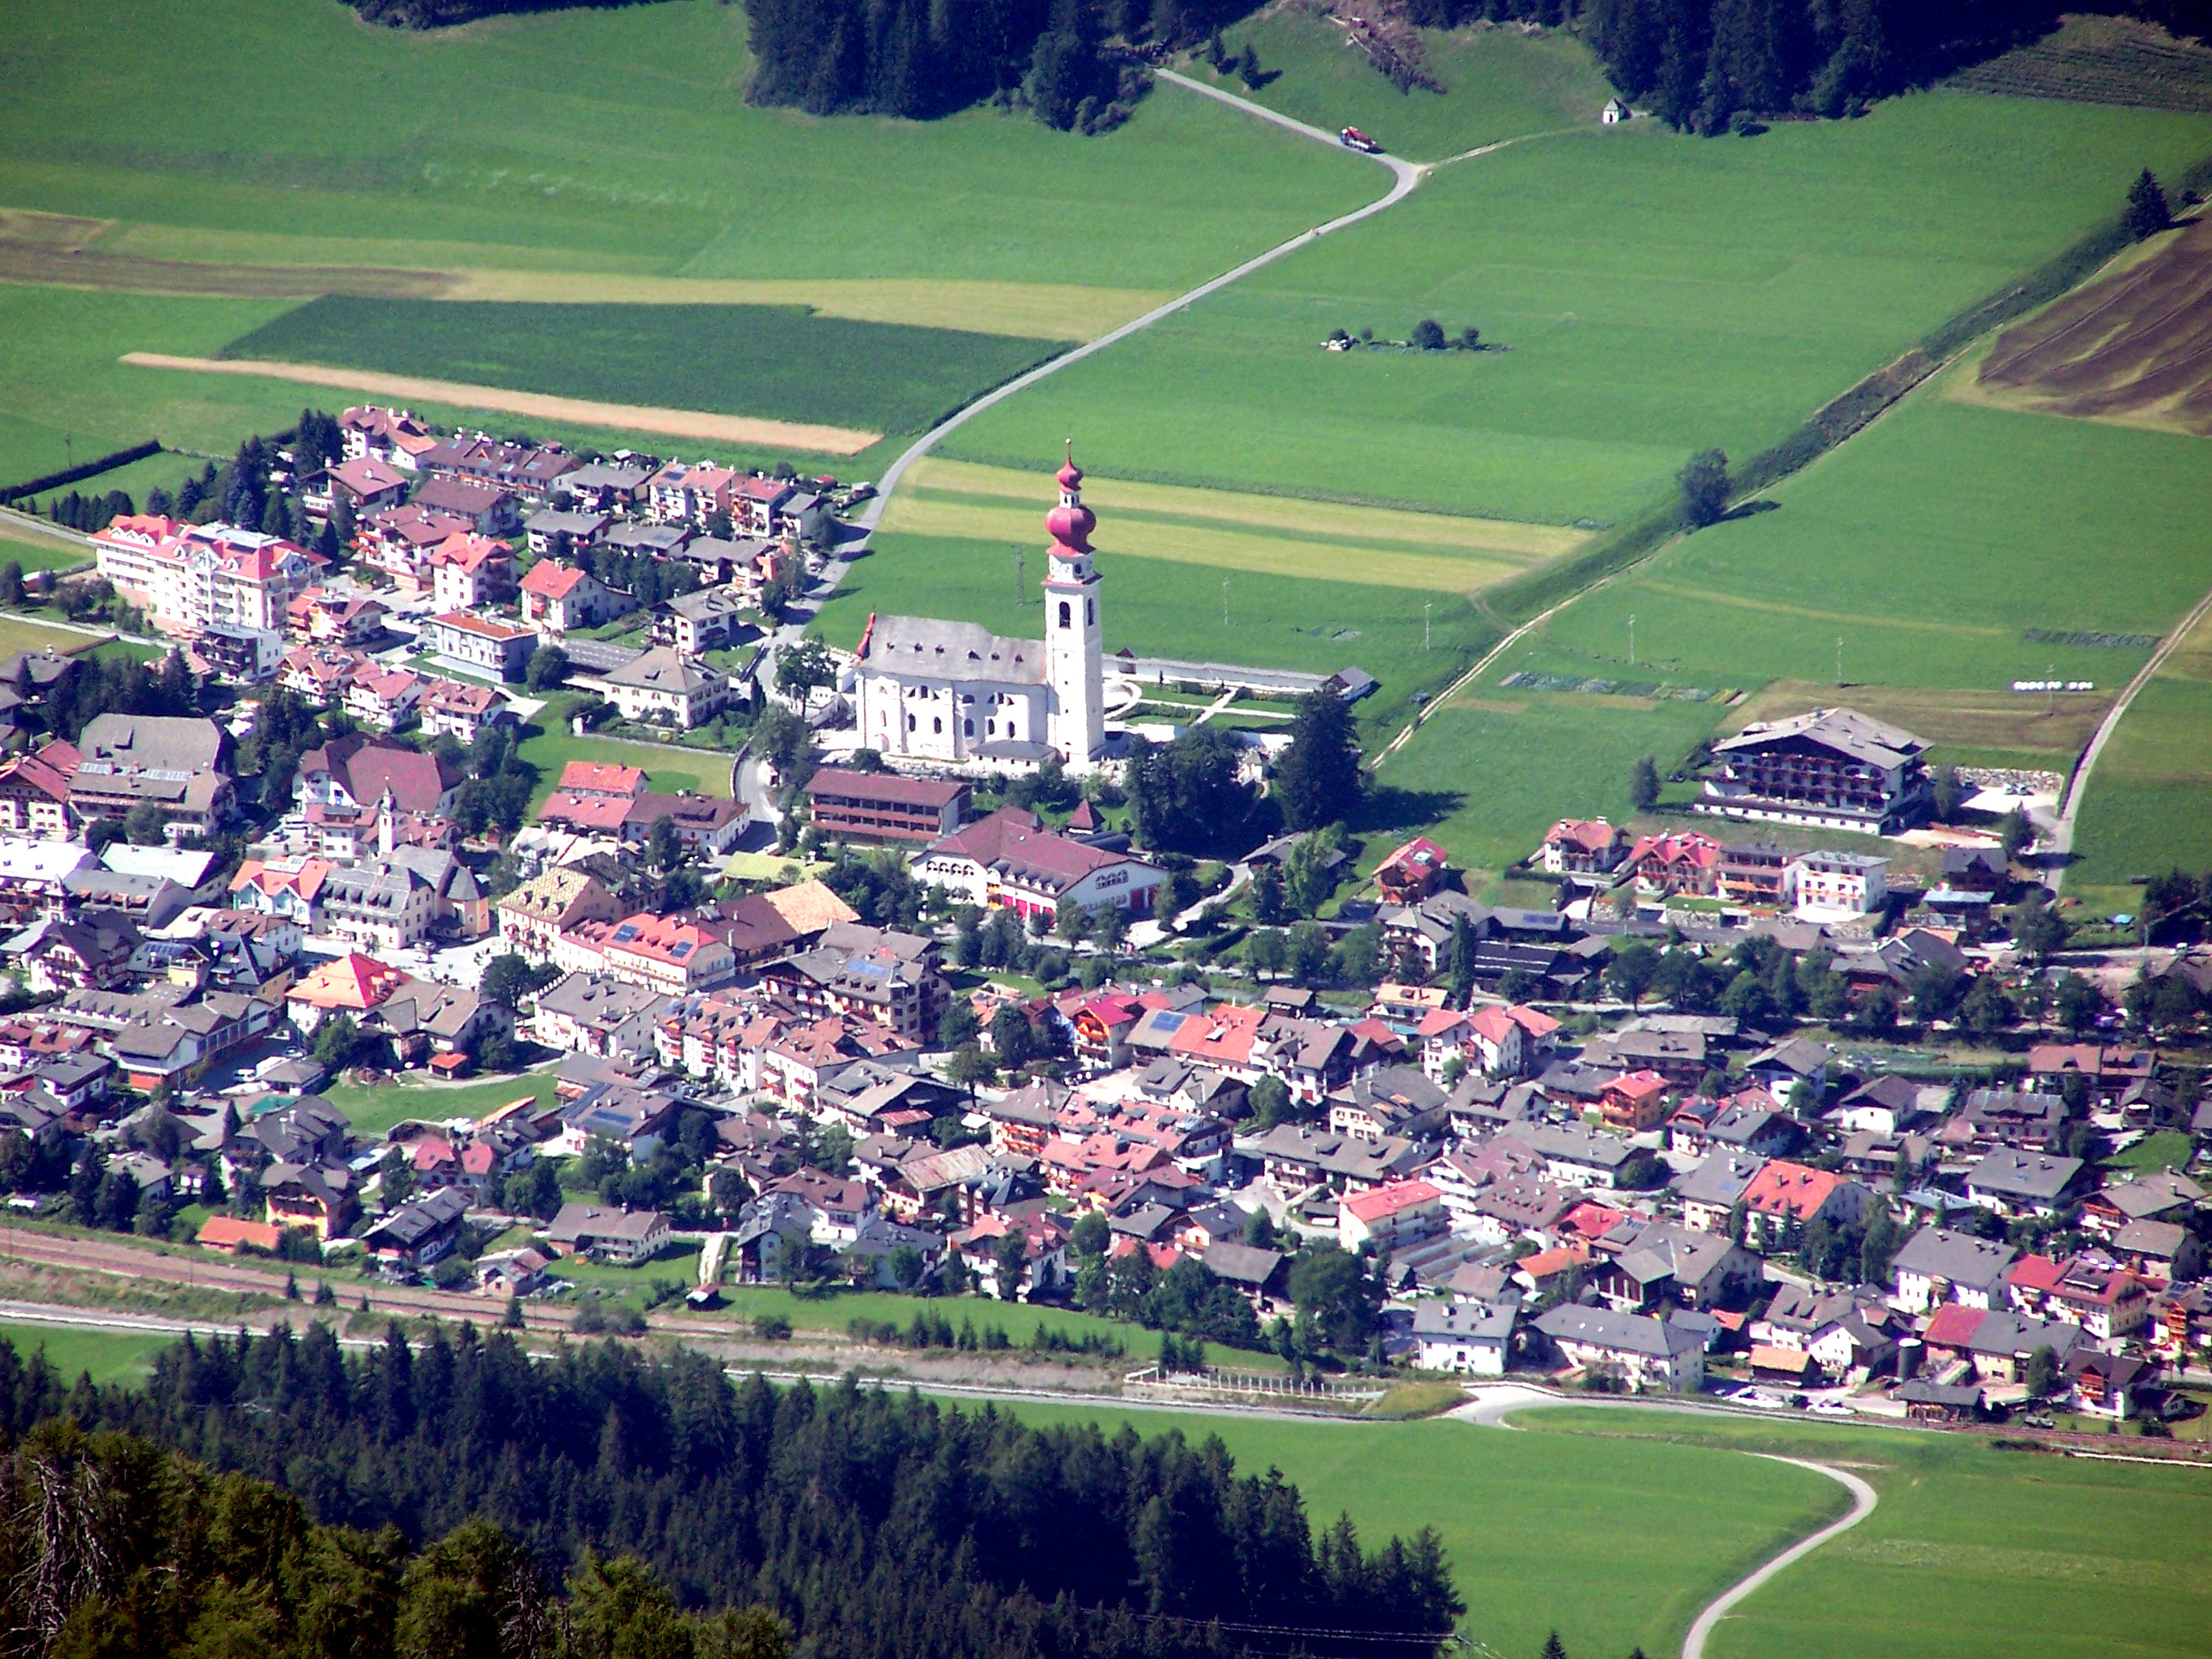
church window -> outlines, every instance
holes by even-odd
[[[943,728],[943,722],[942,718],[935,718],[933,721],[933,732],[942,735]]]
[[[907,717],[907,730],[912,732],[915,730],[917,726],[916,717],[910,714]]]
[[[1072,627],[1072,607],[1068,601],[1061,601],[1059,605],[1059,627],[1064,629]]]
[[[994,719],[987,721],[987,736],[995,736],[997,721]]]
[[[963,736],[972,738],[975,734],[975,726],[972,718],[963,720]]]
[[[1087,626],[1095,624],[1095,600],[1086,596],[1085,602],[1085,618]]]

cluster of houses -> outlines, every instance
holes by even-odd
[[[121,517],[93,537],[98,573],[162,632],[179,641],[199,672],[249,685],[274,679],[380,732],[413,723],[471,741],[484,722],[510,716],[497,684],[520,680],[532,653],[641,609],[637,594],[599,580],[586,557],[599,549],[685,570],[681,592],[653,605],[647,645],[594,645],[574,684],[601,693],[626,721],[690,728],[713,719],[744,691],[706,656],[744,642],[769,581],[794,574],[805,544],[831,532],[833,479],[806,485],[718,466],[629,454],[588,462],[559,447],[502,443],[477,434],[437,434],[406,411],[366,405],[347,410],[340,422],[346,458],[301,483],[309,520],[331,528],[352,568],[337,574],[323,554],[261,532],[148,514]]]

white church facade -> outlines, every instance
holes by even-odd
[[[1043,641],[1004,638],[973,623],[892,615],[872,616],[857,649],[854,685],[861,741],[884,756],[957,763],[1037,763],[1051,753],[1074,767],[1100,757],[1104,742],[1100,582],[1089,539],[1097,518],[1080,499],[1081,471],[1072,461],[1072,453],[1057,477],[1060,501],[1045,520],[1051,539],[1043,586],[1046,630]]]

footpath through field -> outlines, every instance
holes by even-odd
[[[2208,592],[2169,633],[2129,683],[2103,717],[2074,769],[2052,825],[2050,845],[2057,856],[2050,865],[2052,891],[2062,890],[2080,804],[2097,760],[2135,698],[2172,653],[2212,612],[2212,592]]]
[[[916,440],[887,469],[878,483],[878,493],[855,522],[863,533],[875,530],[889,498],[909,468],[956,429],[980,414],[1054,374],[1125,339],[1328,234],[1363,222],[1402,201],[1433,170],[1431,165],[1413,163],[1385,152],[1369,156],[1393,174],[1393,187],[1382,197],[1274,246],[1101,336],[1009,381],[963,407]],[[1167,70],[1158,70],[1158,77],[1333,149],[1341,148],[1338,137],[1256,103]]]
[[[1784,1570],[1834,1538],[1858,1525],[1876,1506],[1879,1496],[1867,1481],[1849,1471],[1813,1460],[1748,1451],[1742,1454],[1803,1468],[1838,1482],[1852,1495],[1852,1507],[1844,1516],[1813,1532],[1772,1557],[1707,1604],[1690,1626],[1682,1647],[1682,1659],[1703,1659],[1707,1642],[1720,1621],[1741,1602]],[[1603,1397],[1572,1401],[1550,1392],[1517,1384],[1477,1387],[1473,1401],[1447,1414],[1483,1426],[1510,1430],[1516,1426],[1504,1420],[1510,1413],[1548,1405],[1601,1406],[1620,1409],[1698,1411],[1695,1403]],[[1736,1414],[1707,1406],[1717,1414]]]

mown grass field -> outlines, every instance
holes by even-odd
[[[2078,861],[2068,872],[2068,885],[2113,884],[2180,867],[2200,874],[2212,868],[2212,616],[2207,616],[2180,644],[2134,699],[2101,754],[2078,810],[2074,844]],[[2212,587],[2212,575],[2200,572],[2200,579]]]
[[[96,1383],[133,1382],[149,1375],[154,1358],[174,1340],[166,1335],[102,1331],[19,1322],[0,1322],[0,1340],[11,1345],[24,1361],[43,1347],[47,1363],[59,1373],[65,1384],[73,1384],[80,1375],[88,1372]]]
[[[0,204],[198,233],[128,247],[173,258],[763,278],[943,278],[1176,289],[1378,191],[1377,173],[1168,88],[1103,141],[1058,134],[1026,118],[981,111],[939,123],[820,119],[743,104],[749,69],[743,10],[708,0],[559,11],[422,33],[364,25],[341,6],[295,0],[226,0],[182,9],[155,0],[26,0],[10,9],[11,95],[0,116]],[[178,99],[181,84],[223,85],[223,98]],[[376,141],[365,143],[352,110],[374,107]]]
[[[1146,1436],[1176,1431],[1193,1440],[1218,1434],[1244,1471],[1276,1468],[1300,1490],[1316,1531],[1348,1513],[1369,1545],[1431,1524],[1441,1534],[1468,1612],[1459,1627],[1476,1654],[1533,1659],[1553,1629],[1575,1659],[1621,1659],[1636,1645],[1654,1656],[1674,1653],[1696,1609],[1758,1562],[1841,1510],[1841,1491],[1805,1471],[1706,1449],[1509,1433],[1451,1420],[1390,1423],[1273,1422],[1233,1416],[1021,1403],[995,1405],[1033,1423],[1098,1421],[1111,1432],[1125,1421]]]
[[[79,544],[20,528],[0,518],[0,563],[15,562],[24,571],[66,569],[90,563],[89,551]]]
[[[1225,488],[1262,486],[1427,504],[1483,517],[1618,521],[1667,491],[1686,455],[1711,445],[1741,457],[1776,441],[1823,403],[2116,210],[2129,181],[2147,161],[2166,172],[2212,151],[2212,118],[1951,94],[1889,100],[1857,122],[1786,124],[1753,141],[1681,138],[1650,124],[1527,143],[1442,170],[1392,212],[1325,240],[981,416],[949,441],[948,454],[991,462],[1036,453],[1070,432],[1098,472]],[[1507,352],[1322,352],[1318,343],[1333,327],[1401,339],[1425,316],[1453,333],[1471,324]]]
[[[1788,1654],[1794,1659],[1858,1659],[1875,1650],[1903,1659],[1969,1659],[2014,1651],[2063,1659],[2155,1659],[2205,1652],[2212,1595],[2212,1480],[2203,1468],[2169,1469],[1994,1450],[1978,1437],[1583,1408],[1536,1411],[1517,1418],[1535,1442],[1601,1437],[1611,1444],[1734,1447],[1844,1462],[1875,1486],[1881,1502],[1855,1529],[1814,1553],[1741,1605],[1719,1627],[1708,1650],[1720,1659]]]
[[[1413,161],[1434,161],[1507,137],[1595,124],[1613,89],[1578,39],[1559,30],[1528,36],[1509,29],[1421,30],[1425,70],[1444,92],[1415,88],[1401,93],[1348,40],[1346,31],[1305,7],[1267,8],[1252,20],[1224,32],[1227,51],[1239,55],[1249,46],[1257,54],[1265,84],[1249,88],[1237,74],[1216,75],[1201,57],[1188,67],[1187,73],[1328,131],[1358,125],[1394,154]]]
[[[2212,480],[2212,448],[2189,439],[1958,404],[1928,389],[1770,495],[1776,510],[1745,515],[1685,539],[1571,605],[1503,658],[1476,688],[1439,711],[1380,774],[1417,801],[1456,787],[1464,804],[1436,833],[1454,854],[1484,866],[1526,854],[1553,817],[1601,811],[1620,821],[1633,759],[1650,752],[1665,772],[1714,730],[1838,701],[1896,721],[1939,744],[1939,761],[2066,770],[2100,714],[2148,651],[2030,642],[2028,629],[2161,636],[2212,581],[2195,526]],[[2191,836],[2191,779],[2212,772],[2212,722],[2181,713],[2163,730],[2156,701],[2142,731],[2175,786],[2152,811]],[[1505,689],[1499,682],[1522,672],[1759,691],[1742,707]],[[2010,681],[2055,677],[2094,683],[2097,693],[2051,699],[2009,692]],[[1838,636],[1847,686],[1835,686]]]
[[[146,295],[0,284],[0,482],[15,483],[153,438],[177,449],[228,455],[247,434],[289,429],[304,405],[341,410],[349,400],[344,392],[261,378],[140,367],[118,361],[131,350],[211,358],[230,341],[289,310],[289,301]],[[481,410],[419,402],[412,406],[432,423],[532,435],[607,451],[627,446],[669,453],[671,441],[585,426],[552,424]],[[713,448],[726,464],[744,466],[790,461],[804,473],[866,477],[883,447],[842,458],[726,444]],[[124,488],[140,501],[155,484],[169,489],[204,464],[187,455],[163,454],[74,486],[85,493]]]
[[[674,744],[659,747],[640,742],[572,735],[564,722],[568,700],[556,698],[525,730],[527,733],[520,751],[523,758],[539,771],[532,804],[533,811],[556,787],[562,769],[573,760],[646,768],[649,788],[655,793],[729,796],[733,756],[684,748]]]
[[[1269,574],[1112,554],[1116,521],[1103,514],[1096,544],[1101,547],[1101,617],[1106,651],[1329,672],[1353,665],[1380,678],[1382,691],[1357,707],[1363,729],[1372,736],[1399,720],[1416,690],[1440,685],[1466,666],[1498,631],[1462,593],[1425,593],[1374,583],[1358,558],[1345,557],[1334,575]],[[1006,540],[878,533],[872,556],[857,562],[821,613],[820,632],[837,647],[854,647],[871,612],[952,617],[974,621],[1014,637],[1042,636],[1042,517],[1050,498],[1041,493],[1026,513],[1007,512]],[[1424,604],[1430,605],[1431,646],[1424,649]],[[1223,623],[1224,582],[1228,584],[1228,623]],[[1026,560],[1018,589],[1017,553]]]
[[[886,434],[919,429],[981,392],[1054,355],[1066,343],[826,317],[794,307],[453,302],[330,295],[296,308],[229,343],[223,356],[334,365],[598,400],[825,423]]]
[[[477,1117],[514,1101],[531,1097],[542,1103],[551,1100],[554,1074],[548,1071],[454,1086],[396,1084],[372,1087],[337,1083],[323,1089],[322,1096],[346,1114],[357,1133],[378,1137],[408,1119],[437,1121],[457,1116]]]
[[[1334,579],[1354,570],[1365,583],[1437,593],[1473,592],[1581,548],[1589,535],[1553,526],[1358,507],[1341,503],[1090,477],[1085,486],[1087,502],[1109,517],[1097,543],[1103,553],[1263,574]],[[1034,537],[1041,502],[1051,498],[1036,471],[929,459],[911,472],[885,512],[884,530],[928,536],[1020,543]]]

